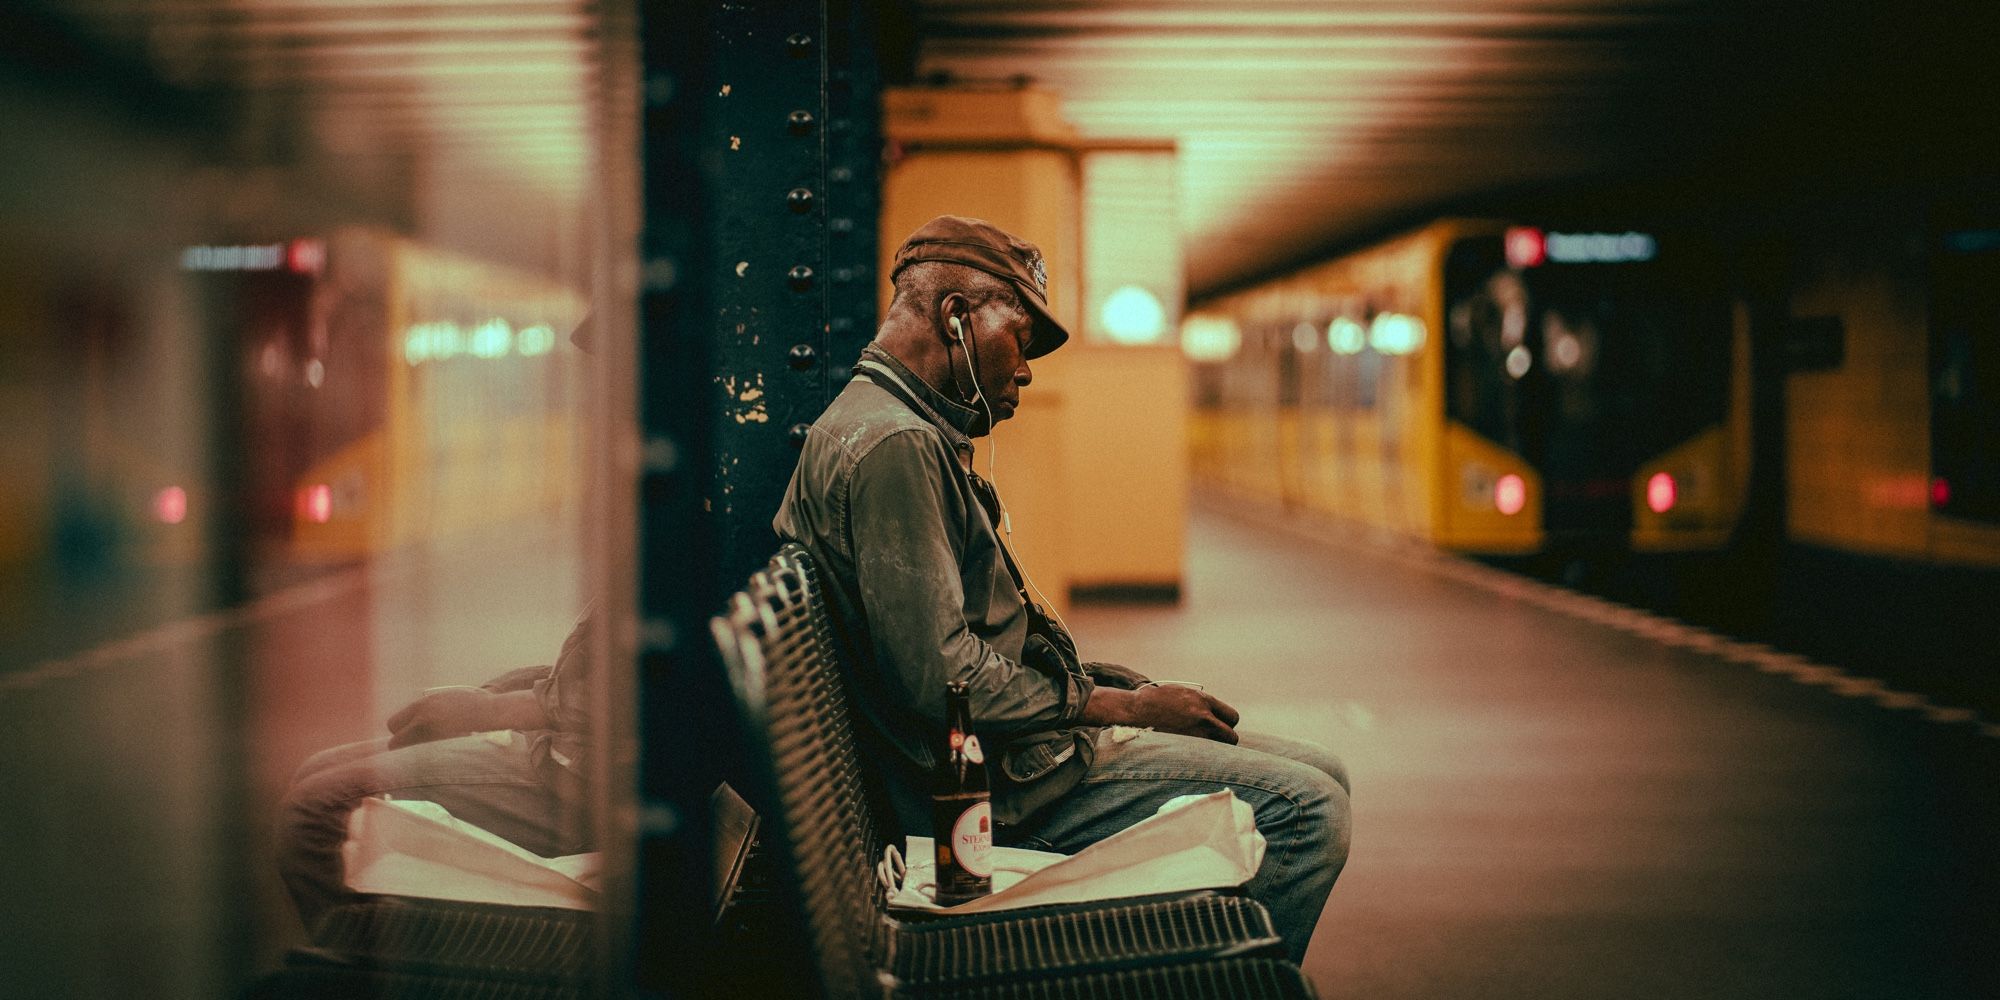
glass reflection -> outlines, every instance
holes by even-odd
[[[569,884],[566,906],[594,904],[600,692],[584,537],[594,509],[592,385],[602,358],[577,349],[599,246],[586,176],[594,158],[591,19],[577,10],[515,23],[495,8],[431,25],[439,42],[500,29],[548,38],[517,57],[352,63],[369,34],[348,21],[387,13],[327,8],[301,23],[273,5],[52,3],[10,9],[2,51],[43,53],[0,69],[0,399],[0,732],[6,733],[0,776],[0,997],[235,997],[280,967],[324,915],[366,892],[508,901],[522,879],[464,878],[494,842],[470,835],[419,851],[408,830],[442,828],[437,806]],[[422,11],[398,11],[410,30],[427,31]],[[353,859],[421,859],[357,869]],[[519,130],[485,116],[514,108]],[[493,79],[535,81],[499,93]]]

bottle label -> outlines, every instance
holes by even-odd
[[[974,764],[984,764],[983,752],[975,735],[968,735],[964,737],[963,751],[968,760]]]
[[[965,810],[953,825],[952,836],[952,850],[959,866],[972,875],[982,878],[990,877],[993,869],[992,858],[991,802],[982,801]]]

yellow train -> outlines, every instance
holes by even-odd
[[[1229,492],[1380,529],[1452,550],[1495,555],[1612,548],[1654,552],[1709,550],[1725,547],[1744,506],[1750,470],[1748,313],[1730,297],[1717,253],[1699,236],[1629,231],[1569,231],[1488,221],[1444,220],[1381,244],[1195,304],[1182,331],[1196,374],[1191,463],[1197,481]]]
[[[58,280],[37,284],[19,271],[0,281],[0,316],[31,330],[71,331],[68,344],[55,336],[14,338],[0,354],[18,363],[0,383],[0,408],[19,414],[60,414],[40,432],[12,436],[6,447],[38,476],[18,477],[0,493],[0,573],[107,577],[196,564],[214,546],[216,532],[242,532],[258,568],[347,562],[419,542],[439,541],[557,511],[580,496],[580,368],[566,339],[586,311],[582,296],[553,280],[436,249],[379,229],[357,228],[267,244],[187,246],[132,284],[159,289],[149,299],[114,284],[67,296]],[[211,364],[232,385],[219,408],[202,373]],[[74,386],[68,405],[53,400],[65,385]]]
[[[580,294],[553,281],[367,229],[337,233],[325,243],[323,269],[272,303],[296,322],[246,323],[244,349],[253,370],[282,372],[281,378],[251,381],[249,426],[264,438],[260,508],[287,558],[305,562],[347,561],[421,542],[438,542],[557,512],[580,496],[578,367],[566,338],[587,310]]]

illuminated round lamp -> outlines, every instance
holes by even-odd
[[[1144,288],[1128,285],[1116,289],[1105,299],[1100,315],[1105,330],[1111,340],[1120,344],[1137,345],[1157,343],[1165,332],[1166,313],[1158,298]]]
[[[431,356],[432,339],[430,324],[415,324],[406,332],[403,350],[406,363],[411,366],[416,366],[428,360]]]
[[[517,353],[525,358],[547,354],[553,349],[555,341],[555,332],[547,323],[531,325],[519,331],[516,347]]]
[[[1241,345],[1241,332],[1234,321],[1225,317],[1197,315],[1187,316],[1181,326],[1181,347],[1186,357],[1193,362],[1213,363],[1226,361],[1235,356]]]
[[[1675,506],[1677,499],[1677,483],[1669,473],[1659,472],[1652,475],[1648,480],[1646,488],[1646,500],[1648,508],[1655,514],[1664,514]]]
[[[177,486],[169,486],[160,490],[153,496],[152,511],[156,519],[164,524],[175,525],[183,523],[188,513],[188,498],[184,488]]]
[[[1416,317],[1397,313],[1381,313],[1376,316],[1369,331],[1369,345],[1380,354],[1394,356],[1414,353],[1423,343],[1425,332],[1424,323]]]
[[[317,524],[325,524],[331,520],[333,501],[329,484],[320,483],[309,486],[300,492],[300,513],[307,521]]]
[[[1349,356],[1359,354],[1366,345],[1366,332],[1359,322],[1347,317],[1340,317],[1333,320],[1329,325],[1327,333],[1328,346],[1337,354]]]
[[[1518,474],[1508,473],[1497,478],[1494,487],[1494,501],[1496,509],[1503,515],[1512,516],[1521,512],[1526,506],[1527,492],[1524,480]]]
[[[1294,327],[1291,338],[1295,351],[1302,354],[1314,351],[1318,345],[1319,335],[1317,328],[1313,324],[1306,322],[1301,322]]]

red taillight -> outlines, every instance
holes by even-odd
[[[1951,493],[1949,480],[1938,476],[1932,480],[1930,486],[1930,498],[1933,507],[1943,507],[1949,504]]]
[[[1649,478],[1646,488],[1646,500],[1648,508],[1655,514],[1663,514],[1674,507],[1677,501],[1677,483],[1671,475],[1665,472],[1657,472]]]
[[[333,505],[330,486],[326,484],[315,484],[300,491],[300,511],[304,519],[313,523],[323,524],[330,522]]]
[[[1517,474],[1510,473],[1499,476],[1494,487],[1494,506],[1504,515],[1511,516],[1517,514],[1526,507],[1526,490],[1524,480]]]
[[[178,525],[184,521],[188,513],[188,498],[185,490],[177,486],[170,486],[162,489],[154,495],[152,503],[153,514],[160,522],[171,525]]]

